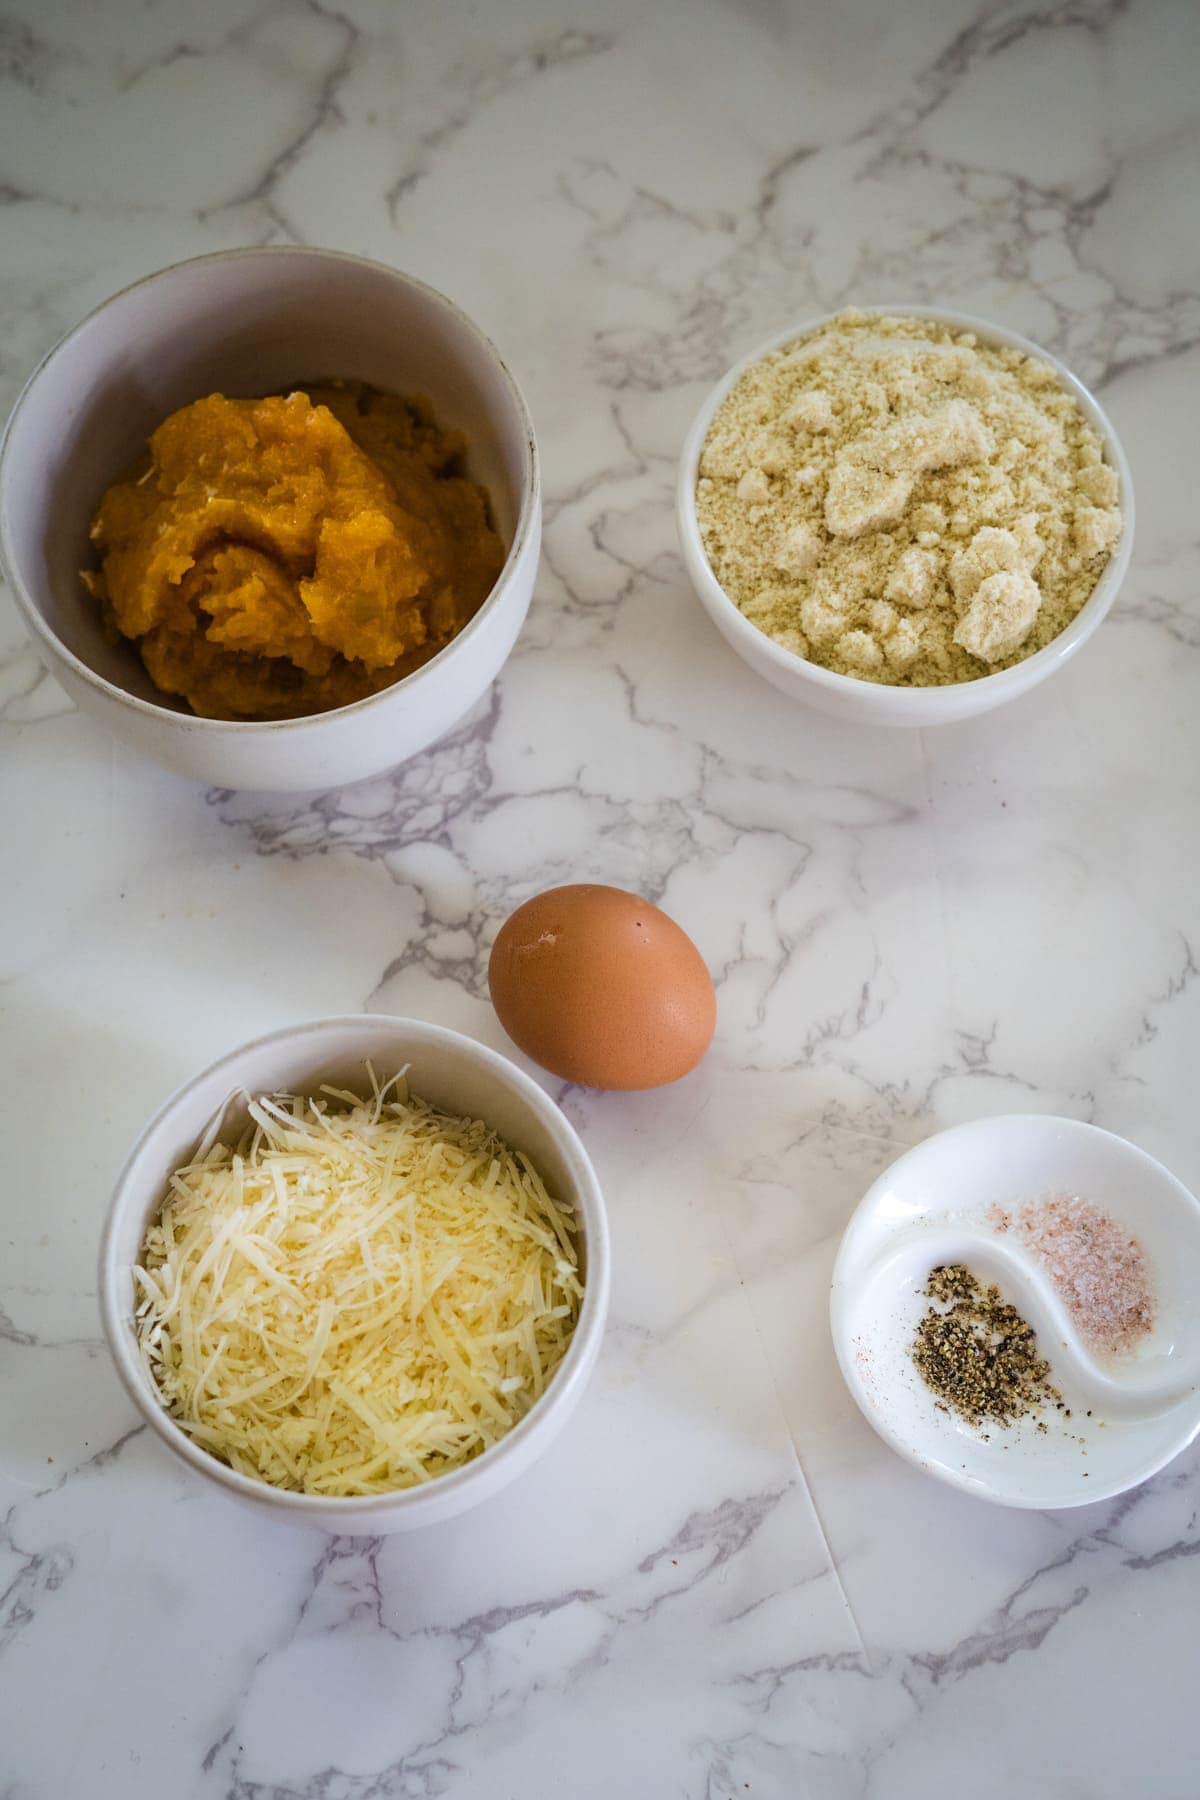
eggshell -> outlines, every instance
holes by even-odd
[[[694,943],[671,918],[640,897],[610,886],[575,884],[549,890],[526,901],[508,919],[497,936],[489,964],[489,988],[498,1017],[516,1045],[551,1073],[587,1087],[627,1090],[660,1086],[687,1074],[703,1057],[715,1029],[716,1003],[711,977]]]

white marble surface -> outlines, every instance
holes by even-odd
[[[1200,1033],[1200,679],[1194,438],[1200,332],[1196,222],[1198,9],[1177,4],[640,4],[392,5],[383,0],[240,0],[91,7],[21,0],[0,28],[0,399],[69,324],[120,284],[183,255],[246,242],[313,241],[388,259],[447,290],[496,336],[528,391],[546,461],[546,555],[527,631],[491,696],[452,738],[395,775],[354,791],[284,802],[194,790],[113,748],[40,675],[6,598],[0,630],[0,817],[5,867],[0,1015],[6,1132],[0,1277],[0,1794],[7,1800],[290,1800],[911,1797],[1192,1800],[1197,1791],[1200,1456],[1189,1454],[1124,1501],[1045,1517],[982,1507],[903,1466],[868,1432],[838,1380],[826,1329],[826,1283],[839,1230],[862,1189],[895,1152],[945,1123],[1009,1108],[1068,1112],[1126,1133],[1199,1186],[1195,1085]],[[414,1539],[335,1541],[257,1520],[193,1484],[139,1430],[98,1341],[92,1262],[109,1183],[138,1124],[180,1078],[242,1037],[291,1019],[356,1007],[411,1011],[505,1044],[485,997],[486,947],[506,910],[536,887],[578,877],[614,881],[656,897],[697,937],[720,982],[720,1038],[700,1072],[658,1096],[561,1096],[592,1149],[610,1200],[616,1267],[612,1328],[594,1388],[550,1459],[487,1511]],[[927,299],[988,314],[1048,344],[1098,388],[1128,446],[1140,497],[1134,568],[1109,623],[1064,674],[1000,715],[924,738],[858,732],[788,706],[725,650],[682,580],[669,504],[677,445],[705,388],[742,349],[795,316],[877,298]]]

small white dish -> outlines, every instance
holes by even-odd
[[[342,1534],[386,1534],[444,1521],[487,1499],[528,1468],[553,1442],[578,1404],[599,1352],[608,1305],[611,1260],[606,1215],[597,1179],[584,1147],[562,1112],[532,1079],[500,1055],[464,1036],[433,1024],[378,1015],[348,1015],[280,1030],[246,1044],[203,1071],[169,1097],[145,1128],[121,1174],[111,1202],[100,1253],[99,1294],[104,1331],[120,1377],[139,1411],[161,1441],[189,1468],[227,1493],[280,1518]],[[533,1160],[552,1192],[574,1206],[580,1232],[585,1291],[575,1336],[543,1395],[513,1429],[474,1461],[425,1485],[381,1495],[333,1499],[285,1491],[241,1475],[197,1446],[167,1413],[138,1350],[134,1326],[134,1266],[170,1173],[193,1155],[199,1142],[237,1135],[245,1121],[239,1092],[314,1092],[325,1082],[349,1091],[369,1091],[368,1061],[382,1080],[408,1064],[412,1091],[444,1110],[480,1117]]]
[[[506,660],[527,613],[540,554],[541,490],[536,440],[523,396],[496,349],[468,317],[437,291],[395,269],[339,252],[285,246],[221,252],[161,270],[112,297],[67,335],[30,377],[11,414],[0,453],[0,551],[21,613],[44,662],[79,707],[136,750],[195,780],[224,787],[292,791],[339,786],[392,768],[447,732],[482,695]],[[94,562],[88,527],[104,490],[142,451],[151,432],[176,408],[216,390],[241,397],[288,390],[299,383],[329,377],[360,379],[392,392],[428,394],[441,424],[467,432],[469,474],[486,486],[508,556],[494,589],[469,624],[432,661],[383,691],[344,708],[284,721],[234,722],[199,718],[154,687],[132,645],[107,641],[97,607],[81,586],[80,571]]]
[[[685,568],[703,606],[727,642],[746,663],[778,689],[827,713],[867,724],[923,728],[977,716],[1024,693],[1060,669],[1090,637],[1110,609],[1127,571],[1134,534],[1134,495],[1128,463],[1111,422],[1087,388],[1058,359],[1025,337],[970,314],[912,303],[856,308],[867,315],[898,315],[925,318],[977,334],[981,340],[1019,348],[1052,367],[1104,442],[1107,458],[1119,475],[1123,533],[1096,588],[1072,622],[1049,644],[1013,667],[967,682],[938,687],[901,687],[872,682],[831,671],[781,646],[750,622],[720,585],[707,558],[696,514],[695,497],[699,458],[715,412],[744,372],[768,353],[829,323],[835,313],[798,322],[760,344],[728,371],[706,398],[683,443],[676,493],[677,526]]]
[[[835,1262],[831,1293],[831,1328],[840,1368],[855,1401],[880,1436],[910,1462],[956,1487],[1002,1505],[1050,1509],[1085,1504],[1124,1492],[1157,1472],[1200,1434],[1200,1329],[1194,1302],[1200,1287],[1200,1204],[1162,1165],[1127,1141],[1084,1122],[1039,1115],[1008,1115],[966,1124],[935,1135],[899,1158],[871,1187],[848,1224]],[[1039,1349],[1071,1415],[1043,1410],[1044,1433],[1029,1415],[1007,1427],[974,1427],[939,1406],[911,1360],[914,1332],[929,1303],[921,1291],[934,1266],[965,1262],[981,1280],[993,1281],[1036,1330]],[[1014,1234],[998,1233],[988,1211],[1063,1194],[1083,1197],[1136,1235],[1146,1255],[1155,1297],[1154,1328],[1135,1350],[1116,1360],[1089,1352],[1042,1267]]]

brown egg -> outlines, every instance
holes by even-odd
[[[609,886],[578,884],[551,889],[524,902],[507,920],[497,937],[489,964],[489,987],[497,1015],[514,1042],[531,1058],[552,1073],[584,1086],[625,1090],[655,1087],[675,1080],[694,1069],[710,1043],[715,1026],[716,1000],[709,972],[693,942],[665,913],[634,894]]]

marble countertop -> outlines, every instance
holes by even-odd
[[[1200,633],[1194,443],[1200,335],[1195,218],[1200,10],[1157,4],[616,3],[391,6],[379,0],[223,0],[98,7],[19,0],[0,28],[0,382],[5,406],[38,356],[82,313],[141,272],[217,246],[302,240],[373,255],[419,274],[457,299],[499,341],[529,396],[545,460],[545,556],[527,629],[491,694],[448,740],[383,780],[302,800],[196,790],[108,743],[40,672],[6,596],[0,626],[0,839],[5,847],[0,1055],[7,1121],[0,1271],[0,1794],[7,1800],[422,1800],[903,1799],[962,1792],[982,1800],[1190,1800],[1197,1793],[1200,1456],[1191,1452],[1121,1501],[1045,1516],[982,1506],[901,1464],[859,1418],[837,1374],[827,1328],[827,1283],[839,1232],[864,1187],[901,1150],[941,1126],[1004,1109],[1064,1112],[1123,1132],[1200,1187],[1195,1088],[1200,1036]],[[485,996],[486,947],[511,904],[543,885],[584,877],[640,888],[693,933],[719,980],[720,1037],[699,1072],[657,1095],[561,1094],[600,1169],[615,1237],[614,1312],[596,1380],[564,1436],[537,1470],[479,1513],[408,1539],[332,1540],[246,1514],[178,1469],[139,1427],[99,1341],[92,1266],[111,1179],[141,1122],[175,1083],[244,1037],[305,1016],[362,1008],[415,1013],[507,1047]],[[988,315],[1043,342],[1095,386],[1125,439],[1139,492],[1135,561],[1110,620],[1063,674],[999,714],[926,736],[859,731],[789,705],[732,657],[688,591],[675,545],[671,493],[680,437],[707,386],[743,350],[794,317],[889,297],[941,303]]]

